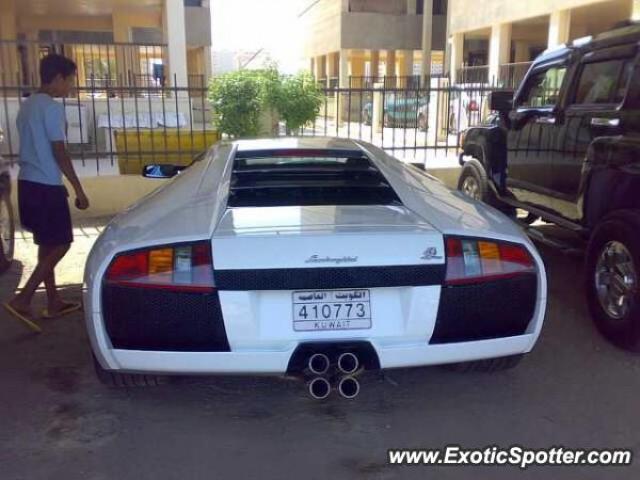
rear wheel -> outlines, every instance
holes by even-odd
[[[3,177],[0,181],[0,212],[0,274],[9,269],[14,257],[15,233],[15,223],[13,209],[10,194],[10,184],[8,180]]]
[[[624,212],[604,221],[596,227],[587,250],[585,277],[587,299],[591,314],[599,331],[614,344],[629,351],[640,352],[640,240],[637,235],[640,230],[640,214],[633,212]]]
[[[489,200],[489,188],[487,176],[483,166],[476,160],[471,160],[466,163],[459,178],[458,186],[458,190],[471,198],[479,201],[488,202]]]
[[[460,373],[490,373],[512,369],[520,363],[524,356],[523,354],[484,360],[446,365],[444,367],[448,370]]]
[[[167,383],[167,378],[154,375],[136,374],[132,374],[115,372],[103,369],[95,357],[93,357],[94,368],[98,380],[104,385],[115,388],[150,387],[155,387]]]

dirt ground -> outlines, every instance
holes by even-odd
[[[625,447],[640,451],[640,414],[640,358],[613,348],[600,337],[589,319],[580,282],[581,259],[542,247],[550,278],[550,300],[545,328],[537,348],[514,370],[496,374],[459,374],[436,368],[398,370],[364,377],[361,396],[350,402],[333,396],[328,402],[312,402],[301,383],[277,378],[182,378],[162,387],[145,389],[111,390],[100,385],[95,378],[81,314],[42,323],[44,335],[31,334],[4,312],[0,312],[0,476],[1,480],[209,479],[230,478],[253,479],[339,479],[346,478],[389,479],[410,478],[573,479],[640,478],[640,466],[599,468],[537,467],[522,472],[513,467],[400,467],[387,465],[387,448],[437,448],[452,444],[473,447],[522,445],[528,447],[614,448]],[[83,261],[101,228],[99,222],[78,230],[73,250],[57,272],[68,298],[80,298]],[[0,278],[0,293],[5,299],[18,287],[21,278],[33,268],[34,251],[28,238],[18,239],[17,260],[11,271]]]

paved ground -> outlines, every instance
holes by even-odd
[[[298,382],[266,378],[240,378],[184,379],[156,389],[108,391],[95,381],[81,315],[43,323],[44,335],[34,336],[0,312],[0,477],[4,480],[206,479],[355,478],[378,479],[415,478],[565,478],[570,479],[639,478],[640,466],[607,469],[537,468],[521,473],[512,468],[463,468],[391,467],[386,464],[386,450],[391,447],[440,447],[454,443],[469,447],[521,444],[532,447],[630,447],[640,452],[638,401],[640,390],[640,360],[608,345],[596,334],[587,314],[580,282],[580,260],[543,248],[550,275],[551,300],[543,336],[537,348],[516,370],[492,375],[461,375],[435,368],[394,371],[384,377],[376,375],[363,379],[363,393],[352,403],[335,398],[324,404],[309,400]],[[80,282],[79,267],[98,230],[88,226],[61,270],[67,284]],[[31,251],[24,240],[19,242],[16,269],[0,279],[0,293],[5,298],[15,289],[20,270],[29,271]],[[79,285],[70,285],[66,295],[78,298]]]

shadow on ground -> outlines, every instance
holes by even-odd
[[[44,335],[32,335],[0,312],[0,409],[4,416],[0,436],[0,461],[3,479],[123,479],[300,478],[311,479],[344,478],[390,479],[401,478],[563,478],[574,479],[635,478],[640,472],[637,465],[626,468],[535,468],[522,472],[510,467],[393,467],[386,464],[388,448],[439,448],[452,443],[470,447],[523,445],[536,448],[561,445],[578,448],[640,447],[638,403],[640,388],[640,359],[611,347],[597,334],[587,314],[581,283],[581,260],[542,247],[550,279],[550,301],[545,328],[538,346],[515,370],[491,375],[453,373],[437,368],[399,370],[364,377],[361,395],[354,401],[339,400],[334,394],[328,402],[312,402],[299,382],[273,378],[212,377],[203,379],[181,378],[158,388],[114,390],[104,388],[95,380],[87,338],[79,314],[43,323]],[[71,297],[79,295],[78,286],[66,292]],[[11,287],[1,284],[3,297]]]

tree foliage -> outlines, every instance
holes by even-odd
[[[274,110],[285,123],[288,132],[297,131],[306,124],[315,120],[320,110],[324,97],[311,76],[305,73],[292,76],[282,76],[274,65],[261,70],[242,70],[228,73],[210,81],[208,97],[214,111],[214,121],[219,131],[233,138],[254,137],[259,135],[261,114]]]

